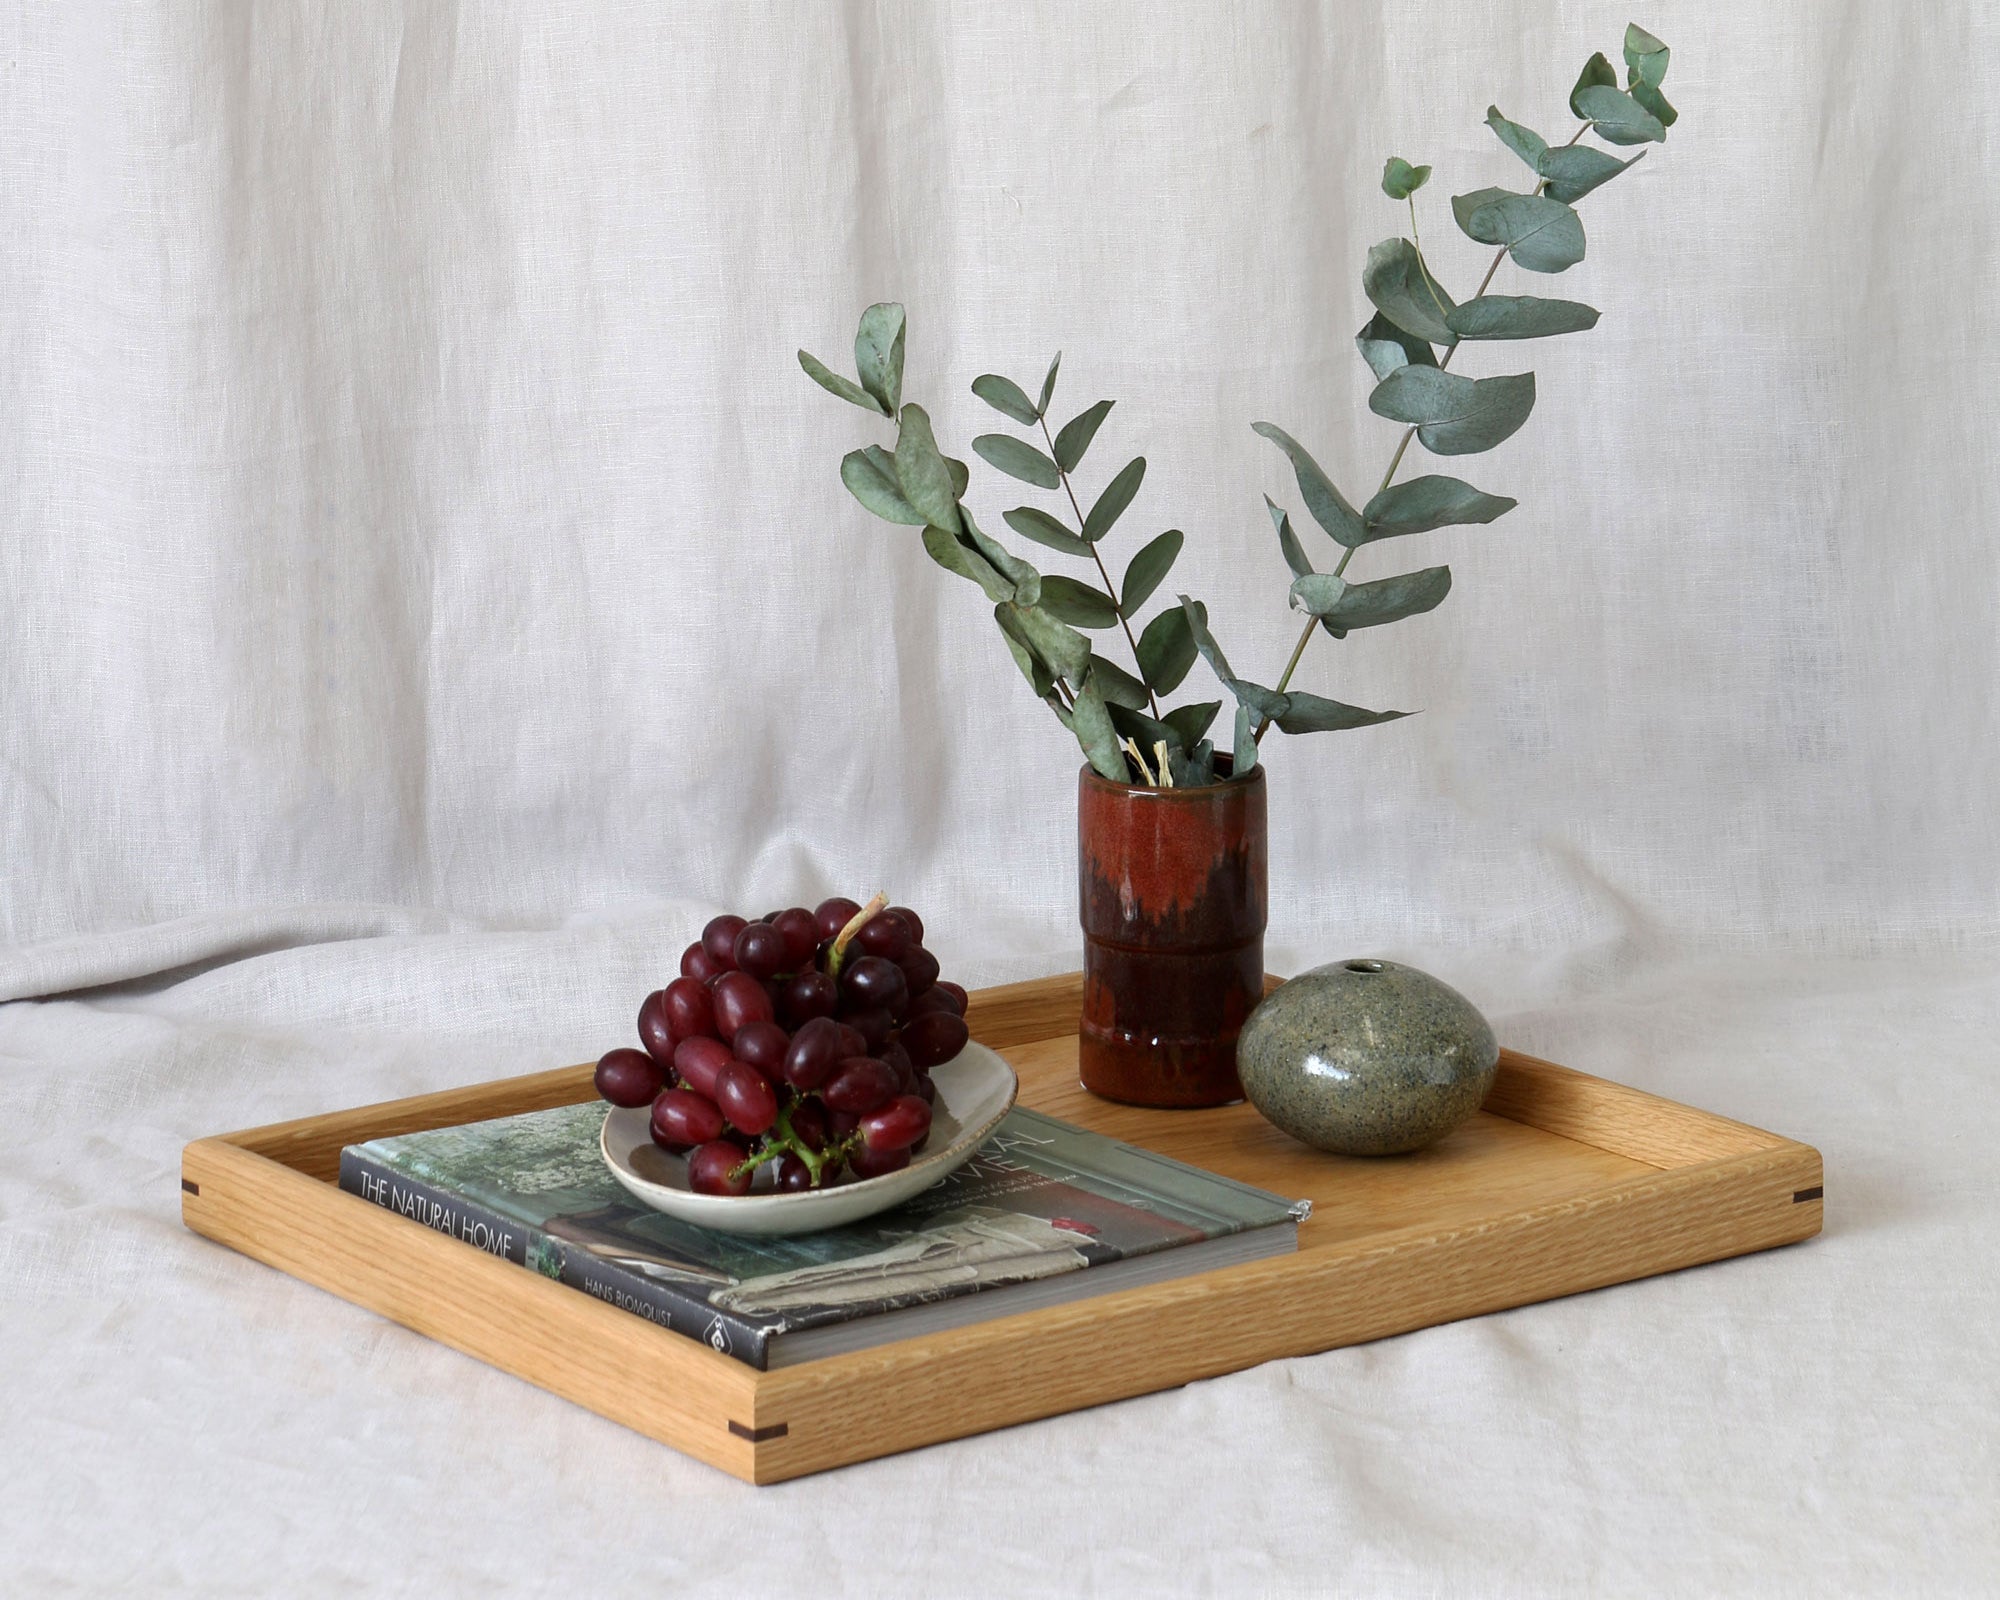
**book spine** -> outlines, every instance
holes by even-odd
[[[410,1176],[350,1148],[342,1150],[338,1183],[344,1191],[530,1270],[534,1270],[677,1333],[698,1339],[720,1352],[763,1371],[768,1365],[767,1329],[711,1307],[704,1300],[597,1257],[583,1247],[517,1221],[454,1192]]]

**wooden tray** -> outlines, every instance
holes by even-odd
[[[590,1066],[573,1067],[198,1140],[183,1152],[183,1215],[186,1226],[754,1483],[767,1483],[1245,1368],[1802,1240],[1822,1227],[1822,1164],[1814,1148],[1507,1050],[1484,1110],[1444,1142],[1414,1156],[1360,1161],[1324,1156],[1290,1140],[1245,1105],[1205,1112],[1154,1112],[1098,1101],[1074,1081],[1081,978],[1072,975],[976,993],[968,1016],[976,1037],[1006,1054],[1022,1076],[1022,1104],[1289,1196],[1313,1199],[1298,1253],[763,1373],[688,1339],[344,1193],[336,1185],[340,1148],[367,1139],[578,1102],[593,1095]]]

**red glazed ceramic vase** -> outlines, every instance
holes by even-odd
[[[1112,1100],[1155,1107],[1210,1107],[1243,1098],[1234,1060],[1238,1032],[1263,993],[1263,939],[1267,918],[1267,806],[1262,766],[1243,778],[1193,789],[1165,789],[1105,780],[1086,766],[1079,786],[1079,888],[1085,959],[1079,1062],[1083,1087]]]

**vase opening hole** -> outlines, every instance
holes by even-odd
[[[1345,970],[1359,974],[1379,974],[1385,970],[1384,963],[1377,960],[1353,960],[1345,963]]]

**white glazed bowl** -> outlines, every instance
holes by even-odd
[[[970,1158],[1015,1103],[1019,1081],[1009,1064],[991,1049],[969,1042],[957,1057],[931,1073],[937,1092],[928,1146],[906,1169],[862,1181],[851,1176],[827,1189],[784,1193],[760,1188],[745,1196],[701,1195],[688,1188],[685,1159],[659,1148],[650,1138],[650,1107],[613,1109],[605,1119],[600,1140],[602,1155],[619,1184],[643,1204],[685,1222],[719,1231],[747,1235],[780,1235],[813,1232],[849,1224],[896,1206],[933,1185]],[[766,1183],[769,1167],[758,1172]]]

